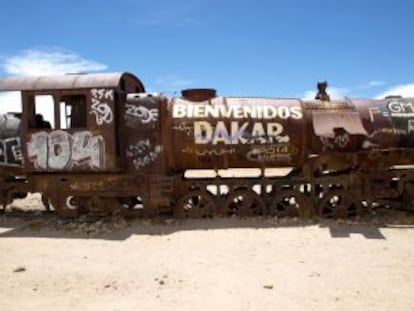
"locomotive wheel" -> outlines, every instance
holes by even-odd
[[[289,217],[293,217],[308,218],[313,215],[313,209],[311,201],[309,197],[302,193],[298,191],[294,190],[285,190],[282,191],[274,197],[270,206],[269,210],[270,216],[277,216],[278,218]]]
[[[320,216],[324,218],[350,218],[358,216],[361,214],[361,203],[355,200],[350,192],[343,190],[331,190],[319,200],[318,208]]]
[[[174,209],[174,217],[179,219],[192,218],[212,218],[216,213],[217,209],[214,197],[207,192],[200,190],[193,190],[188,193],[179,199],[176,203]]]
[[[58,216],[64,218],[74,218],[79,216],[80,214],[79,204],[78,199],[72,196],[63,196],[60,198],[52,197],[50,198],[50,202],[53,207],[53,208]],[[42,194],[42,201],[48,211],[50,211],[49,198]]]
[[[92,196],[87,199],[86,204],[87,209],[90,214],[95,214],[110,215],[117,212],[120,208],[121,206],[117,198],[111,197],[104,197]]]
[[[134,197],[124,197],[118,198],[119,203],[123,208],[132,210],[134,209],[143,208],[144,203],[143,202],[142,198],[137,196],[132,196]]]
[[[224,204],[224,215],[229,216],[236,215],[242,217],[248,217],[252,216],[263,215],[265,210],[265,203],[261,197],[255,192],[251,190],[239,189],[229,194],[229,195]]]

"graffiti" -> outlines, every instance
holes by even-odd
[[[171,129],[176,130],[184,133],[188,136],[193,136],[194,132],[194,128],[190,125],[189,125],[185,122],[183,122],[176,126]]]
[[[340,147],[338,148],[343,149],[345,148],[350,144],[351,140],[351,138],[348,132],[343,128],[335,128],[333,129],[334,135],[334,137],[319,136],[319,138],[322,144],[322,150],[325,151],[329,150],[333,150],[337,149],[334,147]]]
[[[104,151],[105,145],[102,135],[95,136],[91,133],[87,131],[77,132],[72,135],[64,131],[55,131],[50,133],[44,132],[33,133],[30,141],[27,145],[28,151],[28,159],[34,163],[35,168],[40,169],[71,169],[75,167],[88,167],[92,169],[99,169],[104,167]]]
[[[214,125],[207,121],[194,121],[194,138],[195,144],[209,144],[216,145],[220,143],[228,145],[243,144],[260,144],[285,143],[290,142],[290,137],[286,135],[281,135],[284,129],[282,124],[275,122],[270,122],[266,124],[261,122],[255,122],[252,126],[249,122],[245,122],[241,125],[236,121],[232,121],[229,129],[224,121],[219,121]]]
[[[23,161],[23,157],[20,139],[19,137],[15,137],[11,138],[0,140],[0,163],[6,165],[22,165]]]
[[[391,114],[392,117],[414,117],[414,104],[411,102],[391,101],[390,101],[387,106],[388,109]]]
[[[289,145],[277,145],[270,147],[260,147],[254,148],[249,151],[246,156],[249,161],[256,162],[266,162],[277,161],[286,162],[290,163],[292,160],[292,156],[298,152],[297,148],[293,148]]]
[[[322,151],[332,150],[334,149],[334,145],[328,137],[321,137],[323,136],[319,137],[322,143]]]
[[[368,112],[370,117],[370,121],[373,122],[375,122],[375,115],[381,114],[381,111],[377,108],[379,107],[370,107],[369,109],[368,107]]]
[[[321,142],[322,142],[322,150],[325,151],[330,150],[334,150],[336,145],[337,146],[342,149],[347,147],[351,140],[348,134],[346,133],[344,134],[335,136],[335,138],[331,139],[327,137],[319,137]]]
[[[213,149],[203,150],[199,150],[195,148],[189,147],[187,147],[183,149],[182,150],[183,153],[195,154],[198,156],[221,156],[227,154],[233,154],[237,151],[233,148],[227,149],[220,148],[222,149]]]
[[[112,102],[114,98],[113,90],[108,89],[91,89],[91,96],[92,104],[90,114],[95,114],[97,124],[100,125],[104,123],[108,124],[113,122],[113,113],[108,102]]]
[[[255,104],[257,105],[222,105],[224,104],[212,105],[203,103],[193,104],[186,103],[184,104],[175,104],[173,107],[173,112],[172,114],[173,118],[204,118],[249,119],[272,119],[276,118],[285,119],[291,118],[296,119],[303,119],[303,112],[301,106],[287,106],[265,105]]]
[[[154,162],[157,158],[160,153],[161,153],[162,149],[160,145],[158,145],[153,148],[152,147],[149,139],[140,141],[135,145],[130,145],[126,153],[127,157],[133,159],[133,163],[136,169],[144,167]]]
[[[70,189],[74,191],[80,190],[85,191],[95,191],[103,188],[105,184],[104,181],[92,181],[89,179],[86,181],[77,181],[69,185]]]
[[[408,133],[413,133],[414,131],[414,119],[412,119],[408,121]]]
[[[129,104],[125,104],[127,110],[126,110],[125,114],[131,116],[138,118],[143,124],[147,124],[151,122],[155,122],[158,120],[159,114],[159,110],[155,108],[151,109],[149,109],[143,106],[136,106]]]
[[[392,117],[396,117],[407,118],[414,117],[414,102],[405,102],[402,100],[393,100],[387,103],[386,109],[379,107],[372,107],[368,108],[368,112],[370,117],[370,122],[375,122],[377,117],[383,117],[387,118]]]
[[[336,136],[334,141],[340,148],[344,148],[348,145],[350,141],[350,137],[349,137],[348,133],[344,133]]]
[[[303,119],[302,106],[266,104],[235,104],[231,105],[222,103],[212,105],[208,103],[176,103],[172,108],[172,117],[180,119],[196,119],[190,124],[183,122],[173,129],[183,132],[188,136],[194,135],[194,143],[198,145],[215,145],[262,144],[274,144],[289,143],[291,138],[284,133],[284,127],[282,123],[278,122],[271,122],[275,119]],[[268,122],[263,120],[271,120]]]

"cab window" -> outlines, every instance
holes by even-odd
[[[60,105],[60,125],[61,129],[80,128],[86,127],[87,123],[86,104],[86,97],[83,95],[73,95],[69,96],[65,96],[61,98]]]

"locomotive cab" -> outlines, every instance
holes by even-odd
[[[25,170],[29,172],[102,172],[118,171],[122,168],[119,160],[118,127],[118,107],[125,97],[127,92],[135,91],[144,92],[144,87],[138,79],[130,74],[78,74],[50,77],[20,77],[3,79],[2,90],[12,91],[17,90],[21,91],[22,101],[22,117],[21,130],[23,142],[22,146]]]

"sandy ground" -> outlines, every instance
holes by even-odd
[[[43,218],[12,218],[2,216],[0,220],[0,310],[244,310],[414,310],[414,225],[339,224],[335,221],[322,224],[281,222],[274,219],[230,219],[174,221],[141,220],[128,223],[113,223],[110,230],[90,230],[83,225],[70,226],[65,223],[58,231],[49,224],[60,225],[54,220],[49,222]]]

